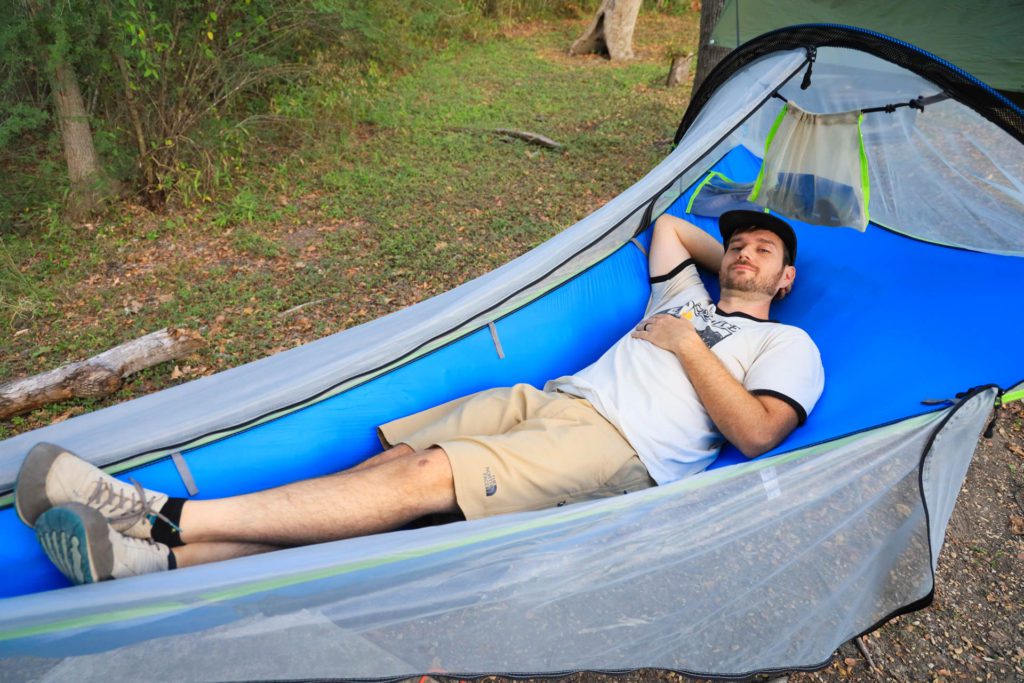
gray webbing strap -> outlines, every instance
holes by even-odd
[[[633,237],[630,241],[646,256],[648,255],[646,250],[640,241]]]
[[[505,355],[499,338],[496,326],[494,322],[489,322],[488,325],[499,359],[504,359]]]
[[[189,496],[194,496],[199,492],[191,472],[184,458],[180,452],[172,452],[171,457],[173,462],[182,481],[185,486]]]

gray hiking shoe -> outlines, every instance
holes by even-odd
[[[104,516],[94,509],[77,503],[70,503],[47,510],[36,521],[36,535],[47,556],[68,579],[77,585],[168,570],[170,566],[170,549],[164,544],[125,536],[112,529]]]
[[[40,443],[32,448],[20,468],[15,489],[15,508],[20,519],[31,527],[43,513],[54,507],[71,503],[82,504],[99,512],[116,531],[135,538],[150,539],[153,522],[160,516],[159,511],[168,499],[167,495],[145,489],[137,483],[124,483],[61,447],[47,443]]]

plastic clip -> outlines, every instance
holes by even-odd
[[[924,113],[924,106],[923,97],[920,96],[914,99],[913,99],[908,102],[908,106],[912,109],[916,109]]]
[[[994,403],[994,407],[992,417],[983,435],[987,440],[993,437],[995,425],[997,420],[998,412],[1004,405],[1002,398],[1005,392],[1002,388],[999,388]]]
[[[806,49],[808,62],[807,67],[800,86],[801,90],[805,90],[809,88],[811,84],[812,69],[816,56],[816,47],[812,46],[808,46]]]

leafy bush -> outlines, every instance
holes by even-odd
[[[0,205],[0,225],[17,222],[43,207],[55,205],[69,186],[61,175],[59,122],[49,113],[53,64],[63,62],[73,69],[83,90],[96,147],[108,173],[134,189],[153,210],[169,201],[212,200],[218,188],[231,187],[267,149],[290,150],[316,140],[343,144],[378,88],[450,44],[489,35],[496,25],[535,18],[578,17],[593,13],[599,0],[100,0],[88,4],[52,0],[22,0],[0,15],[0,167],[8,178]],[[658,0],[655,11],[675,11],[687,4],[685,0]]]

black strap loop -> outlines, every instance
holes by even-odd
[[[926,105],[930,105],[944,100],[950,97],[944,93],[939,93],[930,97],[919,96],[907,102],[902,103],[888,104],[877,107],[862,109],[861,114],[880,112],[894,113],[897,108],[906,107],[924,112]]]

